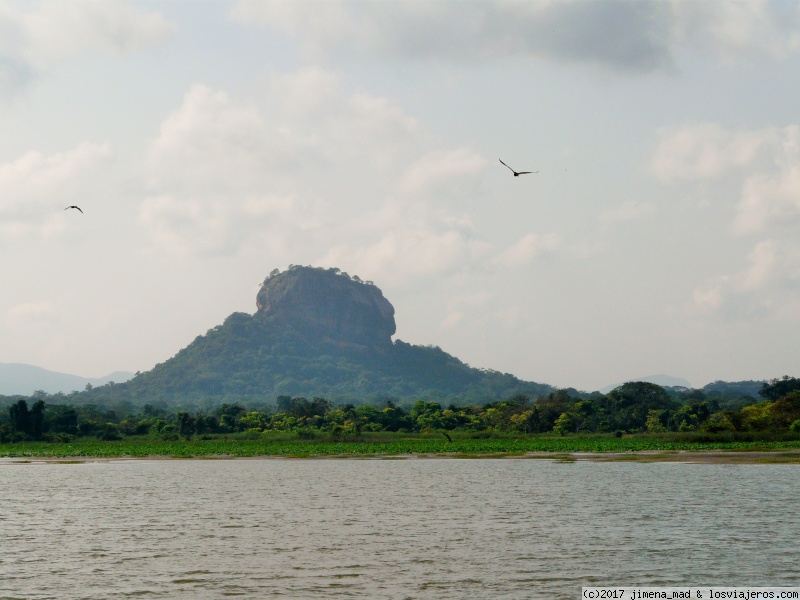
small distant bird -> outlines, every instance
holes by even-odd
[[[501,164],[502,164],[511,170],[514,176],[514,177],[518,177],[519,175],[526,174],[533,174],[538,173],[538,171],[534,172],[518,172],[516,171],[505,163],[500,159],[499,159]]]
[[[67,207],[63,210],[74,209],[76,209],[82,213],[84,212],[79,207],[75,205],[72,205]]]

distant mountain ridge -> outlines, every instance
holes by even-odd
[[[69,393],[75,391],[83,391],[88,383],[94,386],[101,386],[111,382],[122,383],[131,379],[134,373],[119,370],[101,378],[90,378],[47,370],[37,366],[17,363],[0,363],[0,395],[19,395],[30,396],[36,391],[43,391],[49,394],[62,393]]]

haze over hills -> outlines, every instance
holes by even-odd
[[[264,281],[257,295],[255,314],[234,313],[165,362],[127,382],[87,391],[85,400],[98,403],[126,400],[138,405],[154,402],[202,406],[229,402],[274,403],[278,396],[322,397],[336,401],[370,402],[380,398],[409,399],[422,398],[458,403],[485,403],[523,393],[535,397],[554,391],[553,386],[521,380],[514,376],[491,370],[473,368],[435,346],[418,346],[391,339],[395,332],[394,309],[378,287],[335,269],[292,266],[285,272],[273,271]]]
[[[121,383],[133,378],[134,373],[123,371],[118,371],[101,378],[91,378],[51,371],[32,365],[13,363],[0,363],[0,395],[30,395],[37,391],[42,391],[52,394],[61,392],[66,393],[84,390],[87,384],[94,386],[101,386],[110,382]]]

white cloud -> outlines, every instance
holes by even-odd
[[[740,168],[754,162],[765,148],[776,145],[779,140],[779,132],[774,129],[755,131],[730,131],[715,123],[700,123],[673,130],[661,130],[659,143],[651,164],[651,171],[661,181],[667,183],[679,181],[695,181],[719,177],[734,168]]]
[[[494,313],[494,316],[501,325],[507,329],[515,330],[525,323],[530,320],[530,314],[525,310],[518,306],[507,306],[501,308]]]
[[[743,187],[741,200],[737,207],[737,213],[733,226],[735,231],[741,233],[761,232],[771,227],[788,227],[800,223],[800,161],[793,164],[777,168],[777,172],[757,173],[746,179]]]
[[[556,249],[560,241],[555,234],[528,234],[499,254],[474,224],[463,200],[480,187],[488,160],[469,146],[449,148],[439,146],[415,118],[387,99],[347,90],[337,73],[314,68],[270,77],[263,97],[247,101],[201,84],[191,87],[179,108],[166,118],[149,149],[145,165],[148,194],[139,207],[139,218],[159,247],[179,254],[211,256],[236,255],[245,252],[274,253],[273,262],[311,261],[322,266],[335,266],[366,277],[396,283],[412,278],[497,267],[520,266]]]
[[[781,128],[729,131],[714,123],[703,123],[661,133],[661,139],[651,163],[652,174],[665,183],[735,182],[742,187],[732,229],[738,233],[758,233],[774,227],[786,228],[800,222],[800,125],[791,125]]]
[[[166,185],[179,186],[185,190],[208,192],[210,186],[218,191],[250,189],[260,181],[263,164],[273,164],[280,156],[281,134],[270,131],[260,113],[254,108],[234,104],[226,93],[213,90],[206,86],[196,85],[185,94],[181,107],[164,121],[147,157],[147,173],[149,182],[154,188]]]
[[[296,73],[273,75],[264,97],[254,103],[233,99],[227,94],[199,84],[188,91],[181,106],[165,120],[147,155],[146,170],[150,193],[140,207],[140,218],[161,245],[181,253],[230,254],[240,251],[250,240],[281,239],[284,246],[329,247],[319,254],[336,257],[343,251],[352,262],[383,265],[393,261],[412,271],[442,268],[457,257],[469,254],[469,219],[446,209],[428,209],[423,200],[445,192],[465,176],[479,172],[486,161],[472,150],[435,148],[415,119],[385,98],[347,92],[337,74],[319,69],[304,69]],[[313,231],[314,243],[303,240]],[[356,238],[358,250],[350,248]]]
[[[758,291],[774,286],[795,288],[800,281],[800,246],[770,239],[757,243],[748,257],[749,266],[734,278],[739,291]]]
[[[435,221],[423,230],[403,224],[398,230],[387,231],[377,239],[358,243],[340,244],[330,249],[319,261],[323,266],[352,265],[351,269],[363,273],[383,273],[382,280],[394,284],[410,278],[415,279],[426,276],[448,274],[463,268],[468,268],[483,259],[490,250],[490,245],[459,230],[444,228],[436,229]]]
[[[448,299],[445,314],[440,326],[445,329],[455,328],[461,326],[465,317],[469,316],[470,319],[474,319],[477,314],[485,314],[485,305],[493,303],[497,296],[497,293],[492,291],[472,291],[472,292],[456,295]]]
[[[13,306],[6,311],[6,322],[13,326],[25,326],[32,323],[50,323],[54,321],[59,317],[59,313],[53,303],[46,301],[40,302],[24,303]]]
[[[727,278],[722,277],[717,279],[708,286],[698,287],[693,291],[693,300],[695,308],[704,313],[709,313],[719,310],[722,305],[723,299],[721,288],[722,284],[727,283]]]
[[[636,220],[653,213],[654,207],[653,202],[647,202],[631,200],[623,203],[602,213],[600,219],[604,223],[608,224],[620,222],[624,222]]]
[[[545,254],[551,253],[559,246],[560,242],[559,236],[554,233],[550,233],[541,235],[532,233],[529,233],[520,238],[520,239],[495,257],[495,264],[502,267],[520,267]]]
[[[766,315],[777,312],[786,315],[788,308],[796,305],[795,297],[800,284],[800,245],[794,242],[779,241],[768,239],[757,243],[748,255],[747,266],[731,274],[718,276],[705,285],[696,287],[693,296],[694,309],[701,314],[721,317],[734,320],[757,315]]]
[[[384,98],[346,92],[335,73],[310,67],[291,74],[278,74],[271,77],[265,94],[256,104],[230,99],[227,93],[196,84],[185,96],[182,106],[162,124],[159,136],[152,146],[148,165],[151,177],[157,181],[183,179],[183,185],[192,182],[203,188],[225,176],[225,189],[231,186],[248,189],[269,179],[271,187],[288,177],[313,176],[313,169],[350,161],[356,157],[373,167],[395,167],[396,153],[420,142],[417,121]]]
[[[158,244],[178,254],[199,254],[204,255],[233,254],[247,241],[248,235],[260,229],[270,231],[275,222],[286,223],[291,216],[300,219],[291,198],[250,197],[240,198],[232,202],[230,196],[208,195],[174,195],[166,194],[146,198],[140,206],[140,218]]]
[[[421,158],[412,164],[407,170],[403,184],[406,191],[410,194],[437,186],[445,182],[451,183],[460,180],[462,177],[479,173],[487,164],[487,160],[472,149],[462,147],[454,150],[433,152]]]
[[[781,57],[800,48],[800,7],[795,3],[778,3],[761,0],[714,2],[697,2],[693,0],[674,0],[672,4],[674,23],[673,35],[677,43],[684,43],[708,50],[724,60],[730,60],[739,56],[755,53],[763,55]]]
[[[463,62],[513,56],[529,56],[567,62],[598,64],[625,71],[642,72],[672,68],[676,52],[684,47],[700,48],[726,61],[754,53],[780,57],[799,49],[800,11],[795,4],[787,7],[766,1],[697,2],[693,0],[589,2],[581,0],[507,0],[464,2],[279,1],[270,3],[243,0],[232,9],[232,18],[284,31],[297,38],[306,51],[318,57],[339,53],[409,58],[433,58]]]
[[[712,123],[703,123],[661,133],[661,140],[651,164],[653,174],[663,182],[701,188],[705,197],[716,197],[732,214],[731,232],[739,235],[766,234],[770,237],[755,244],[744,267],[714,278],[694,290],[691,306],[700,314],[719,316],[734,320],[774,314],[779,311],[791,316],[797,303],[792,297],[800,280],[800,246],[796,243],[800,221],[800,125],[749,130],[729,130]]]
[[[51,1],[23,4],[8,1],[0,3],[0,92],[12,92],[18,90],[40,73],[48,69],[54,64],[76,55],[90,52],[119,53],[141,49],[162,43],[174,30],[158,12],[147,12],[115,0],[96,1],[81,0],[70,2]]]
[[[188,91],[181,106],[165,120],[149,150],[145,166],[150,195],[141,205],[140,217],[159,242],[176,251],[226,255],[237,252],[253,237],[277,236],[285,240],[345,217],[376,199],[384,200],[387,191],[398,187],[399,176],[422,143],[415,120],[385,99],[345,93],[336,74],[318,69],[306,69],[292,75],[277,74],[270,81],[266,95],[255,103],[231,99],[227,93],[198,84]],[[341,197],[357,189],[363,197]]]
[[[6,237],[36,233],[44,235],[61,231],[65,217],[63,207],[74,202],[76,191],[85,189],[89,178],[107,159],[112,153],[108,144],[83,142],[70,151],[49,155],[31,151],[13,161],[0,165],[0,234]]]

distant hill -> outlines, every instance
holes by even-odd
[[[10,363],[0,363],[0,395],[30,395],[37,391],[42,391],[52,394],[61,392],[66,393],[84,390],[87,384],[94,386],[100,386],[112,381],[118,383],[125,382],[133,377],[134,373],[119,371],[101,378],[89,378],[47,370],[33,365]]]
[[[759,392],[767,381],[765,380],[750,380],[746,381],[734,382],[716,381],[705,385],[702,390],[711,395],[716,394],[728,396],[736,396],[743,397],[750,396],[754,398],[762,399]]]
[[[395,332],[394,309],[377,286],[333,269],[292,266],[285,272],[273,271],[258,291],[256,314],[235,313],[165,362],[127,382],[98,388],[81,395],[85,400],[97,403],[128,401],[137,405],[152,403],[202,407],[224,403],[273,404],[278,396],[323,397],[332,401],[371,402],[381,398],[438,400],[448,403],[485,403],[523,393],[535,397],[554,391],[553,386],[520,380],[513,375],[473,368],[435,346],[416,346],[391,338]]]
[[[658,375],[653,375],[627,380],[629,381],[646,382],[655,384],[667,388],[683,388],[690,389],[692,388],[691,384],[687,380],[669,375],[660,374]],[[600,392],[604,394],[607,393],[626,382],[620,382],[618,383],[606,386],[598,390]]]
[[[657,384],[665,388],[669,394],[678,397],[681,402],[691,402],[703,398],[716,401],[720,407],[732,410],[738,410],[743,406],[764,400],[759,393],[766,381],[762,380],[733,382],[715,381],[700,388],[692,388],[687,380],[665,375],[655,375],[633,380]],[[619,386],[620,384],[604,387],[599,391],[604,394]]]

